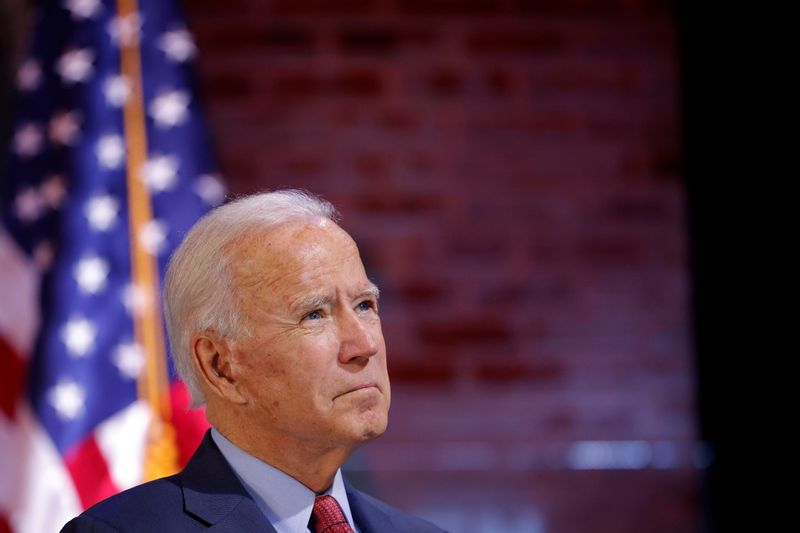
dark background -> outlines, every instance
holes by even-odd
[[[705,40],[704,13],[666,1],[315,0],[195,0],[183,4],[200,52],[196,69],[223,176],[234,194],[281,187],[304,187],[329,199],[343,212],[343,226],[359,241],[367,268],[382,290],[382,315],[395,394],[388,434],[355,455],[349,466],[357,480],[377,495],[455,531],[550,532],[712,532],[720,504],[718,404],[713,325],[713,221],[703,214],[710,203],[703,179],[714,171],[707,138],[721,132],[714,120],[713,49]],[[27,18],[23,0],[2,0],[0,36],[3,63],[0,114],[4,139],[8,139],[13,65],[20,56]]]

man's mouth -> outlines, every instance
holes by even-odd
[[[338,397],[343,396],[347,394],[354,393],[360,391],[374,388],[375,389],[380,390],[376,383],[372,382],[367,382],[358,385],[336,396]]]

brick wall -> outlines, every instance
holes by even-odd
[[[654,1],[308,0],[194,0],[183,2],[200,50],[199,75],[223,173],[234,193],[289,186],[309,189],[333,201],[343,213],[343,224],[360,244],[367,268],[383,290],[382,313],[394,387],[393,416],[389,432],[352,459],[353,475],[385,498],[458,531],[626,532],[698,530],[693,372],[689,330],[685,206],[681,167],[676,36],[671,3]]]

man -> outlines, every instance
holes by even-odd
[[[430,532],[442,530],[359,492],[343,480],[339,467],[360,445],[381,435],[386,428],[390,397],[385,346],[378,314],[378,288],[367,279],[355,242],[335,222],[335,210],[329,203],[297,191],[278,191],[243,198],[212,211],[193,227],[170,261],[165,282],[164,297],[168,334],[176,367],[189,388],[195,405],[205,404],[211,428],[182,473],[135,487],[101,502],[67,524],[62,531],[199,531],[214,527],[215,531],[274,532]]]

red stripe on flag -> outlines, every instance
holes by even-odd
[[[16,352],[6,341],[0,334],[0,410],[9,419],[14,420],[17,401],[22,394],[25,383],[25,373],[26,365]]]
[[[11,533],[12,531],[6,517],[2,514],[0,514],[0,533]]]
[[[183,467],[201,442],[203,435],[210,426],[206,420],[204,409],[189,409],[190,397],[187,389],[182,381],[176,381],[171,384],[170,394],[172,409],[172,423],[177,436],[180,466]]]
[[[84,508],[86,508],[120,491],[112,482],[106,461],[95,439],[93,433],[65,456],[65,463],[70,473]]]

